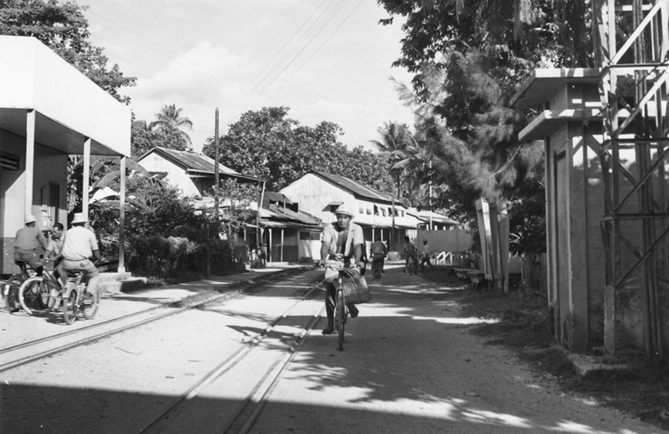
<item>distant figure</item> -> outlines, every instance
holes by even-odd
[[[404,236],[405,245],[404,243],[405,267],[405,273],[410,274],[417,274],[417,268],[418,260],[417,256],[418,252],[415,244],[413,244],[408,236]]]
[[[373,242],[371,247],[372,263],[372,269],[374,277],[378,279],[384,274],[384,262],[388,252],[387,246],[385,244],[381,239],[378,239]]]
[[[36,219],[34,215],[30,214],[25,217],[25,227],[18,230],[15,237],[14,254],[14,261],[21,269],[22,273],[26,273],[26,265],[28,265],[41,275],[43,268],[42,258],[48,246],[48,242],[42,233],[35,225]]]
[[[425,271],[425,265],[427,265],[431,270],[433,267],[430,260],[430,251],[427,238],[423,241],[423,245],[421,251],[421,259],[420,263],[421,271]]]

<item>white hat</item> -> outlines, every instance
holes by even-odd
[[[72,224],[85,223],[87,222],[87,218],[85,217],[83,213],[75,213],[72,222],[71,221]]]
[[[355,211],[352,206],[351,206],[347,204],[341,204],[335,211],[335,215],[346,215],[352,218],[355,216]]]
[[[31,223],[36,222],[36,218],[33,214],[29,214],[25,216],[25,224],[27,224]]]

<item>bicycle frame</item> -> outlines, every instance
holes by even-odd
[[[343,352],[343,344],[345,340],[345,325],[349,314],[347,305],[346,304],[346,297],[343,288],[343,279],[351,277],[350,267],[344,266],[341,262],[337,261],[333,262],[331,261],[326,264],[326,268],[337,272],[335,288],[335,296],[333,301],[334,307],[334,326],[338,336],[338,350]]]
[[[41,274],[36,274],[24,280],[19,287],[17,297],[18,301],[25,312],[31,315],[36,311],[51,310],[53,307],[51,302],[53,296],[57,300],[62,291],[62,287],[60,283],[50,271],[44,267]],[[35,269],[26,264],[22,264],[22,270],[25,266],[26,274]]]
[[[83,271],[79,271],[73,272],[71,271],[67,273],[67,279],[63,293],[63,311],[64,321],[69,325],[73,324],[76,320],[77,314],[81,312],[86,320],[94,317],[99,307],[98,292],[88,292],[88,278]],[[88,293],[90,298],[86,300]],[[72,296],[74,290],[74,297]]]

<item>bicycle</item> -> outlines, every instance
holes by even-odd
[[[62,287],[54,275],[45,268],[41,275],[36,275],[25,280],[18,289],[18,300],[22,309],[29,315],[33,315],[38,311],[49,311],[58,308],[59,301],[62,294]]]
[[[3,298],[5,307],[10,314],[21,310],[21,305],[19,301],[19,290],[24,281],[32,277],[36,276],[36,271],[26,265],[26,267],[22,267],[20,272],[12,275],[9,277],[3,286]]]
[[[417,257],[413,255],[409,255],[405,260],[405,273],[408,274],[412,274],[417,275],[418,273],[418,261]]]
[[[96,314],[99,308],[99,296],[97,292],[93,293],[89,291],[87,287],[88,279],[84,278],[84,271],[66,271],[67,278],[62,297],[62,307],[63,317],[66,324],[71,325],[75,322],[79,313],[86,319],[92,319]]]
[[[338,261],[330,262],[325,263],[326,274],[336,272],[338,276],[333,281],[335,289],[335,295],[333,300],[333,325],[338,337],[337,344],[338,351],[343,351],[343,345],[345,341],[345,327],[347,320],[350,315],[346,300],[346,294],[344,288],[346,283],[345,280],[354,281],[353,268],[345,265]]]
[[[350,271],[344,268],[339,270],[338,273],[337,283],[335,285],[336,293],[335,291],[334,310],[334,326],[338,336],[338,350],[343,352],[343,346],[345,339],[345,326],[349,313],[346,303],[346,299],[343,287],[343,280]]]
[[[373,275],[376,280],[381,279],[381,278],[383,274],[384,256],[373,256],[372,261],[372,269]]]

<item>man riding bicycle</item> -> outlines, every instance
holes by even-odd
[[[38,274],[42,274],[43,266],[42,257],[48,246],[48,242],[42,233],[40,229],[36,227],[36,217],[31,214],[26,216],[25,221],[25,227],[18,230],[15,237],[14,254],[14,261],[21,269],[22,273],[26,273],[26,265],[29,265],[32,269],[36,270]]]
[[[374,271],[374,275],[379,277],[384,274],[383,267],[384,269],[384,262],[388,252],[387,246],[382,240],[377,238],[372,244],[371,248],[372,262],[372,268]]]
[[[88,280],[87,291],[97,296],[97,284],[99,280],[99,272],[97,268],[89,258],[94,257],[98,262],[100,259],[100,255],[96,238],[94,232],[90,229],[86,228],[87,218],[81,213],[75,213],[71,228],[65,232],[61,254],[63,258],[61,265],[64,272],[73,272],[82,271]]]
[[[326,226],[323,231],[319,265],[324,267],[329,259],[339,261],[339,269],[352,264],[360,270],[366,265],[363,260],[364,240],[362,228],[358,225],[351,222],[355,211],[349,206],[342,204],[335,210],[336,221]],[[322,331],[322,335],[334,333],[334,300],[336,292],[334,281],[338,276],[337,272],[329,275],[327,268],[324,285],[326,290],[325,302],[327,317],[327,326]],[[357,317],[359,312],[356,306],[351,303],[346,303],[352,318]]]

